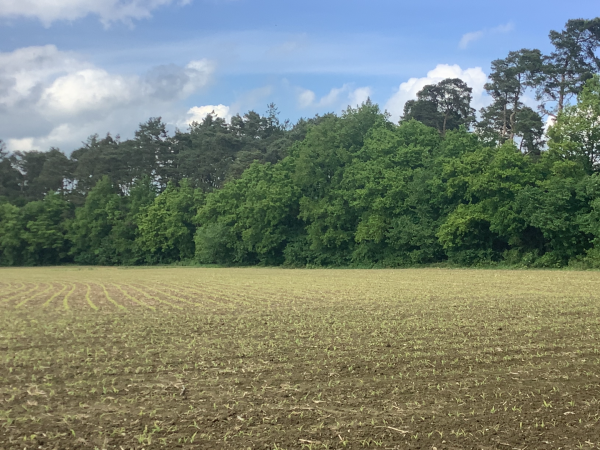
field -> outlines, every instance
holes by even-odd
[[[0,270],[0,449],[303,449],[560,449],[600,449],[600,272],[456,270],[309,270],[160,268],[129,269],[68,267],[60,268]]]

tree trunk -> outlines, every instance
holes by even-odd
[[[444,116],[443,126],[442,131],[442,136],[445,136],[447,120],[448,113],[447,110]]]
[[[518,96],[515,96],[515,100],[513,104],[513,110],[510,116],[510,127],[511,127],[510,131],[510,135],[509,139],[514,141],[514,135],[515,135],[514,131],[515,127],[515,122],[518,104]]]
[[[565,80],[565,75],[564,72],[561,76],[561,81],[559,97],[558,104],[558,113],[562,112],[564,106],[565,90],[565,84],[564,86]]]
[[[503,121],[502,136],[503,140],[506,136],[507,132],[507,101],[504,102],[503,113]]]
[[[515,127],[515,123],[518,106],[520,98],[521,88],[521,84],[520,84],[518,89],[514,96],[513,106],[513,110],[510,117],[510,128],[511,126],[510,135],[510,140],[514,140],[515,132],[514,133]],[[521,83],[521,78],[519,75],[519,83]]]

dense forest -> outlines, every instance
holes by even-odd
[[[439,263],[466,265],[500,264],[527,267],[600,267],[600,18],[570,20],[561,31],[549,32],[553,51],[547,55],[536,49],[512,51],[504,58],[493,61],[486,90],[493,102],[478,112],[471,107],[472,89],[458,78],[423,87],[415,99],[406,103],[403,116],[397,125],[371,101],[338,115],[328,114],[292,123],[280,120],[276,106],[271,104],[264,116],[252,111],[227,121],[213,115],[169,136],[160,117],[141,124],[132,140],[94,136],[68,156],[58,149],[8,153],[0,142],[0,265],[48,265],[68,263],[110,265],[193,263],[233,265],[250,265],[395,267]],[[526,106],[534,97],[538,108]]]

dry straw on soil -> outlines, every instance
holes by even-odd
[[[0,449],[75,448],[121,449],[180,448],[224,449],[361,448],[481,449],[600,448],[600,274],[595,272],[431,270],[373,270],[186,269],[180,268],[122,269],[66,268],[0,270]]]

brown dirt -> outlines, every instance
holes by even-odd
[[[71,269],[3,270],[0,298],[0,449],[173,449],[338,449],[551,449],[600,448],[600,274],[595,272],[407,271],[291,271],[268,269],[225,270],[203,269],[75,270]]]

